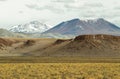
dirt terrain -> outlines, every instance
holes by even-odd
[[[43,56],[48,57],[55,56],[59,57],[60,56],[72,56],[89,57],[113,57],[120,58],[120,38],[119,36],[103,35],[84,35],[80,36],[75,37],[77,38],[71,39],[37,39],[25,38],[27,39],[20,38],[22,39],[14,38],[0,38],[0,56]]]

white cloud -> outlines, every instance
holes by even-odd
[[[8,0],[0,0],[0,3],[2,1],[3,2]]]
[[[101,18],[101,17],[106,19],[114,23],[115,23],[120,26],[120,21],[119,23],[120,17],[119,19],[120,13],[120,1],[118,0],[0,0],[0,26],[5,26],[7,27],[12,25],[25,23],[34,20],[40,20],[45,21],[50,24],[53,25],[55,25],[62,21],[63,21],[75,18],[85,19],[88,18]]]

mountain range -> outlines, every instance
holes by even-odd
[[[43,26],[41,26],[42,24],[38,22],[29,22],[31,23],[21,25],[13,26],[10,30],[0,29],[0,37],[12,37],[10,38],[0,38],[0,56],[36,56],[55,57],[67,57],[65,56],[72,57],[78,57],[76,56],[83,57],[98,57],[105,58],[103,57],[114,58],[119,58],[120,56],[120,28],[116,25],[104,19],[100,18],[98,19],[90,20],[86,20],[74,19],[67,21],[61,23],[52,28],[50,28],[43,24]],[[63,38],[67,38],[68,39],[63,39]],[[43,28],[45,29],[40,29]],[[56,38],[58,39],[53,39]],[[19,36],[19,40],[18,38]]]
[[[0,37],[19,37],[23,38],[27,37],[34,38],[74,38],[76,36],[81,35],[85,35],[92,34],[90,35],[96,34],[100,34],[115,35],[120,36],[120,27],[119,27],[116,25],[102,18],[94,19],[85,20],[81,20],[77,18],[75,19],[73,19],[68,21],[62,22],[59,24],[51,28],[51,26],[40,22],[38,21],[34,21],[24,24],[13,26],[8,30],[4,29],[0,29]]]

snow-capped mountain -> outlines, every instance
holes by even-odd
[[[94,19],[85,20],[81,20],[77,18],[78,19],[74,19],[67,21],[63,22],[50,29],[43,33],[54,33],[66,35],[76,35],[74,36],[78,35],[91,34],[107,34],[120,35],[120,28],[114,24],[110,22],[109,22],[106,20],[102,18]]]
[[[10,31],[20,33],[40,33],[44,32],[52,27],[49,25],[47,25],[38,21],[32,21],[32,22],[24,24],[13,26],[10,30]]]

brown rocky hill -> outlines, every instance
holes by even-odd
[[[62,56],[60,57],[65,56],[72,57],[72,56],[89,57],[111,57],[120,58],[120,36],[116,36],[108,35],[98,34],[100,35],[82,35],[78,36],[73,39],[29,39],[31,38],[24,39],[2,38],[0,38],[0,48],[4,48],[6,47],[6,49],[4,49],[4,51],[1,49],[0,50],[0,55],[4,56]]]
[[[120,38],[119,36],[105,35],[84,35],[80,36],[77,36],[75,39],[66,41],[61,41],[61,43],[59,43],[48,48],[47,49],[47,51],[46,50],[43,54],[43,55],[56,56],[75,56],[90,57],[120,57]],[[52,50],[51,51],[51,54],[50,51],[48,52],[47,53],[48,50]]]
[[[8,39],[0,38],[0,48],[4,47],[5,46],[11,46],[12,45],[14,41]]]

